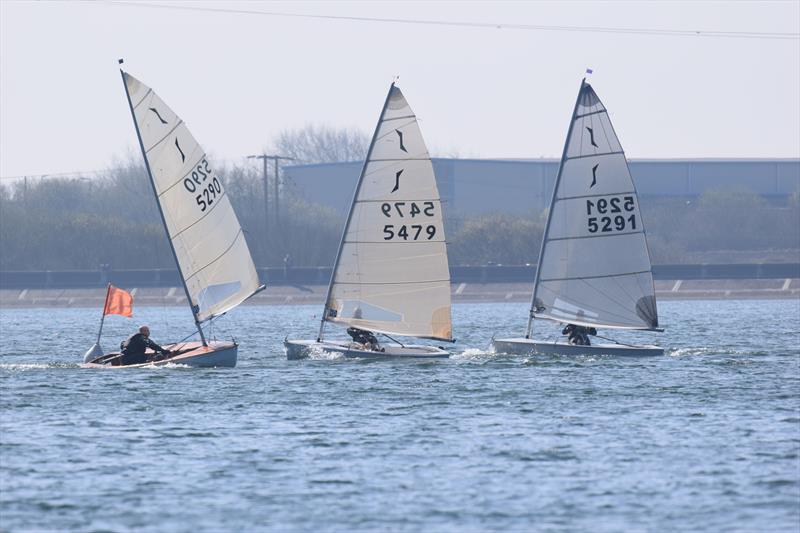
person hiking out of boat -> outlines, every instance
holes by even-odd
[[[145,352],[148,347],[158,354],[169,355],[170,351],[165,349],[158,345],[149,338],[150,330],[148,326],[144,325],[139,328],[138,332],[133,335],[121,343],[122,363],[123,366],[135,364],[140,364],[148,362],[148,357]]]
[[[346,334],[350,335],[354,342],[364,345],[368,349],[374,351],[383,351],[380,346],[376,337],[372,332],[353,327],[349,327]]]
[[[577,345],[590,346],[591,344],[588,336],[597,334],[596,328],[590,327],[585,327],[572,324],[568,324],[562,331],[562,335],[567,335],[569,344]]]

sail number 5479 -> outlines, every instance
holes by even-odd
[[[636,216],[634,212],[635,208],[635,198],[632,196],[600,198],[596,200],[586,200],[587,215],[589,216],[587,220],[588,232],[593,233],[599,232],[604,233],[617,231],[636,230],[637,226]],[[598,215],[609,215],[607,216],[592,216],[593,214]]]
[[[431,201],[419,202],[421,203],[413,202],[399,201],[397,202],[386,202],[381,204],[381,210],[384,216],[391,218],[395,216],[402,218],[408,218],[427,217],[431,218],[435,216],[435,204]],[[402,239],[406,241],[427,240],[433,239],[436,234],[436,226],[432,224],[420,224],[400,225],[386,224],[383,229],[383,237],[385,241]]]
[[[408,216],[412,218],[419,216],[433,217],[435,204],[431,201],[421,202],[422,208],[415,202],[410,202],[400,201],[391,203],[387,202],[381,205],[381,212],[387,217],[392,217],[395,213],[401,218]]]
[[[391,225],[385,225],[383,230],[384,236],[384,240],[402,239],[403,240],[417,240],[424,239],[431,240],[436,234],[436,227],[433,225],[426,225],[428,226],[413,224],[415,225],[401,225],[397,226]]]

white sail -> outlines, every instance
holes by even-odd
[[[383,333],[450,340],[452,335],[449,269],[446,250],[441,203],[429,154],[425,146],[416,118],[399,89],[392,84],[358,183],[337,259],[324,315],[327,321]]]
[[[242,230],[224,189],[221,179],[212,168],[206,154],[191,134],[182,120],[148,87],[127,73],[123,74],[132,109],[159,204],[196,320],[201,322],[230,310],[259,289],[258,277]]]
[[[532,316],[581,325],[636,329],[657,329],[658,320],[651,266],[638,199],[623,150],[611,124],[607,111],[590,85],[584,82],[581,86],[559,170],[542,247],[534,290]]]

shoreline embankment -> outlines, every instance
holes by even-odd
[[[108,283],[130,291],[139,306],[186,305],[186,299],[177,270],[114,270],[108,268],[91,271],[0,271],[0,308],[47,307],[102,307]],[[652,266],[657,299],[800,299],[800,263],[732,263],[728,264],[677,264]],[[454,303],[479,302],[522,302],[530,300],[536,271],[536,265],[507,266],[503,265],[451,266],[451,294]],[[330,267],[258,268],[259,278],[267,284],[267,289],[248,300],[247,305],[323,304],[331,272]]]
[[[733,299],[796,299],[800,301],[800,279],[795,278],[779,279],[697,280],[655,280],[656,296],[660,300]],[[50,289],[0,289],[0,309],[21,308],[37,308],[102,307],[106,293],[106,288],[54,288]],[[526,302],[530,300],[533,286],[532,282],[522,283],[494,283],[463,282],[451,284],[452,303],[505,302]],[[268,285],[267,289],[248,300],[244,305],[323,305],[328,285]],[[137,306],[175,306],[186,305],[186,298],[182,287],[127,287],[133,294]]]

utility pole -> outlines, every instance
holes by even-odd
[[[269,202],[268,171],[268,161],[265,155],[248,155],[247,159],[262,159],[263,167],[263,201],[264,215],[263,234],[264,252],[262,260],[266,262],[269,237]]]
[[[269,156],[274,162],[274,190],[275,212],[276,227],[280,228],[280,207],[279,178],[279,160],[293,161],[295,158],[279,156]]]
[[[258,159],[262,160],[263,166],[263,182],[264,204],[264,233],[265,251],[269,238],[269,190],[268,167],[268,160],[274,161],[274,177],[273,186],[274,190],[273,194],[275,207],[274,208],[275,227],[277,228],[280,223],[279,212],[279,160],[294,160],[294,158],[277,155],[259,154],[261,155],[248,155],[247,159]]]

